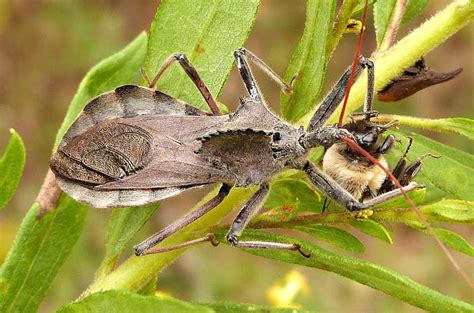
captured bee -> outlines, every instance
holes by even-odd
[[[374,164],[364,156],[355,151],[344,142],[337,142],[328,149],[325,154],[323,160],[323,171],[331,177],[342,187],[353,195],[357,200],[362,201],[369,200],[387,192],[397,188],[390,178],[380,167]],[[381,165],[388,168],[387,163],[383,155],[389,152],[396,140],[393,135],[389,135],[382,141],[381,136],[387,129],[396,124],[396,121],[385,125],[380,125],[373,123],[366,119],[353,120],[342,127],[351,132],[359,146],[360,146],[378,160]],[[421,169],[421,157],[407,165],[407,156],[413,139],[409,137],[409,144],[392,172],[402,186],[408,185]]]
[[[343,188],[351,194],[359,201],[365,201],[384,194],[397,188],[393,181],[387,175],[380,166],[373,163],[358,152],[353,150],[349,145],[342,141],[338,141],[327,149],[323,158],[323,171],[336,181]],[[381,135],[390,128],[396,125],[397,120],[384,125],[380,125],[371,121],[372,118],[377,116],[378,112],[372,110],[374,83],[374,74],[373,65],[369,61],[368,72],[368,89],[363,112],[354,113],[350,116],[351,121],[341,127],[351,133],[358,145],[374,157],[383,167],[389,168],[383,154],[389,152],[396,140],[393,135],[389,135],[383,139]],[[408,185],[421,169],[421,160],[425,157],[434,155],[426,154],[416,159],[411,163],[407,165],[407,156],[413,140],[409,136],[409,143],[404,153],[396,165],[392,172],[394,176],[402,186]]]

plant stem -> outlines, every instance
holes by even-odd
[[[406,7],[408,3],[408,0],[397,0],[397,1],[392,11],[392,13],[384,35],[383,41],[378,49],[378,52],[382,52],[390,48],[395,42],[399,27],[405,11]]]
[[[300,215],[288,221],[279,221],[269,220],[264,217],[264,215],[257,216],[248,226],[248,228],[257,229],[282,228],[292,228],[298,226],[302,226],[314,224],[336,224],[347,223],[354,220],[353,213],[345,211],[346,212],[337,212],[321,214],[312,214]],[[394,209],[379,209],[373,210],[373,214],[369,219],[380,222],[401,222],[406,223],[415,222],[413,223],[419,222],[419,219],[415,212],[410,208],[398,208]],[[430,221],[463,223],[459,221],[454,221],[448,218],[424,211],[424,216]],[[229,225],[223,225],[217,229],[225,229],[229,227]],[[464,223],[470,223],[468,220]]]

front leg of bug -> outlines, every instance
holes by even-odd
[[[239,241],[239,238],[246,226],[252,218],[252,217],[256,215],[259,209],[263,203],[269,191],[269,183],[263,183],[260,188],[243,207],[234,220],[228,233],[226,239],[233,245],[237,247],[244,248],[271,249],[297,251],[305,257],[310,257],[310,255],[302,251],[300,245],[295,243],[289,244],[275,242],[253,241]]]

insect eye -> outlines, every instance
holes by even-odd
[[[279,141],[281,138],[281,133],[277,132],[275,132],[272,137],[273,141]]]

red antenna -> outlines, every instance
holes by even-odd
[[[341,127],[344,117],[346,109],[348,99],[350,92],[354,79],[358,61],[361,53],[363,34],[365,29],[367,9],[368,7],[368,0],[365,0],[365,4],[362,17],[362,26],[358,38],[356,53],[353,61],[351,74],[349,78],[348,85],[346,91],[345,96],[338,123],[338,127]]]
[[[468,284],[473,289],[474,285],[470,278],[463,270],[446,247],[438,237],[422,213],[404,190],[401,184],[388,168],[385,167],[369,153],[358,145],[355,141],[347,137],[342,137],[341,140],[343,141],[354,150],[361,154],[385,172],[390,178],[401,192],[411,209],[413,209],[417,215],[423,226],[427,229],[429,234],[433,237],[453,266]],[[338,123],[338,127],[341,127],[344,117],[348,99],[353,82],[357,65],[361,50],[363,33],[365,28],[366,16],[368,5],[368,0],[365,0],[365,5],[362,18],[362,27],[359,34],[356,52],[353,63],[351,73],[346,91],[345,96]]]

